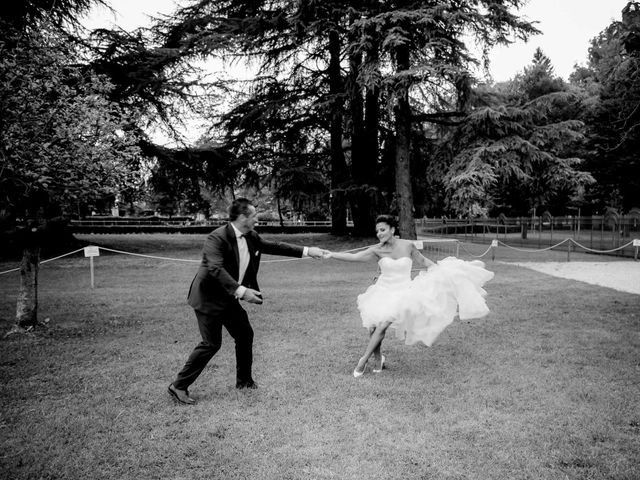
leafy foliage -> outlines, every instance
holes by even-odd
[[[441,148],[445,158],[452,158],[444,179],[449,207],[459,216],[505,213],[509,215],[527,215],[536,207],[559,211],[571,200],[579,198],[594,180],[590,174],[581,170],[582,160],[574,156],[584,139],[584,123],[576,118],[583,98],[578,92],[567,89],[559,80],[552,78],[552,67],[542,60],[539,51],[535,63],[507,85],[479,87],[476,91],[475,107],[462,124],[449,137]]]
[[[3,42],[12,46],[20,37],[24,33],[31,30],[37,25],[46,23],[59,33],[65,33],[69,35],[69,26],[77,26],[79,15],[88,11],[92,5],[100,5],[108,8],[104,1],[100,0],[24,0],[17,2],[3,2],[0,8],[0,23]]]
[[[534,53],[532,64],[526,67],[522,75],[516,76],[516,82],[519,83],[518,87],[521,92],[526,93],[527,100],[532,100],[544,95],[565,90],[564,82],[561,78],[554,76],[553,67],[549,58],[538,48]]]
[[[593,101],[584,115],[589,133],[589,152],[587,156],[587,166],[599,183],[588,192],[588,198],[594,211],[603,211],[607,206],[626,211],[640,205],[640,164],[637,153],[640,148],[640,49],[635,39],[640,28],[640,5],[631,1],[623,13],[623,22],[614,22],[592,40],[589,52],[589,63],[580,77],[574,76],[573,81],[582,85],[589,85],[593,93]]]
[[[248,168],[242,171],[241,179],[273,179],[275,185],[289,185],[278,192],[291,198],[318,193],[319,181],[329,181],[333,203],[343,194],[349,200],[357,230],[370,230],[372,209],[394,206],[411,217],[407,202],[389,202],[390,197],[404,198],[411,189],[410,179],[400,188],[389,181],[388,171],[380,174],[388,156],[382,149],[384,138],[387,147],[409,153],[411,136],[403,134],[390,143],[388,132],[398,133],[394,118],[401,117],[404,131],[410,132],[413,121],[442,121],[450,110],[463,106],[470,84],[469,68],[480,62],[468,53],[465,43],[466,36],[474,37],[485,47],[510,41],[511,37],[525,38],[536,31],[532,25],[512,13],[522,2],[518,0],[489,0],[473,3],[452,0],[445,2],[419,1],[352,1],[254,2],[232,0],[224,2],[202,1],[180,10],[164,27],[167,36],[190,51],[192,56],[215,55],[252,61],[259,73],[256,79],[235,95],[236,102],[218,125],[227,131],[226,145]],[[297,192],[292,189],[291,175],[319,180],[312,182],[297,182]],[[410,162],[396,169],[406,180]],[[396,68],[400,50],[407,60],[401,68]],[[402,113],[394,107],[405,101]]]
[[[32,0],[13,4],[0,10],[0,161],[0,215],[4,229],[9,231],[23,219],[25,226],[6,236],[15,238],[23,250],[16,313],[16,328],[34,328],[37,324],[37,294],[39,257],[42,243],[57,243],[52,223],[45,220],[126,190],[136,182],[135,174],[139,165],[138,151],[134,144],[135,138],[125,133],[125,126],[135,122],[119,106],[107,99],[111,86],[102,78],[75,63],[78,58],[78,38],[73,35],[76,15],[86,9],[90,3],[85,0],[63,0],[59,2]],[[43,219],[45,228],[37,227]]]
[[[151,166],[151,174],[149,180],[150,191],[149,200],[153,208],[169,215],[179,212],[185,213],[208,212],[211,206],[210,198],[219,192],[224,192],[227,187],[233,185],[239,168],[229,152],[219,146],[204,144],[178,150],[158,146],[145,141],[142,144],[142,152],[147,156],[155,159]]]
[[[136,139],[124,133],[125,126],[133,121],[118,105],[108,100],[110,85],[104,78],[88,73],[81,67],[73,64],[76,53],[72,44],[60,36],[55,29],[42,24],[39,31],[23,36],[22,41],[11,49],[4,49],[0,58],[0,109],[4,113],[0,119],[0,189],[3,193],[0,199],[0,207],[7,214],[23,218],[48,217],[61,211],[76,212],[79,204],[90,204],[107,195],[113,195],[138,183],[139,151],[134,145]]]

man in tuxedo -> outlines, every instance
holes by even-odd
[[[309,256],[321,259],[325,251],[315,247],[306,247],[264,240],[253,230],[258,222],[256,208],[245,198],[235,199],[229,209],[229,223],[216,229],[208,235],[204,244],[201,264],[191,284],[187,301],[194,309],[202,339],[188,358],[184,366],[168,389],[171,396],[180,403],[193,405],[195,401],[189,396],[188,388],[197,378],[221,346],[223,325],[235,341],[236,365],[236,388],[258,388],[252,377],[252,347],[254,333],[245,310],[241,306],[241,301],[258,304],[262,303],[262,295],[257,284],[257,275],[262,253],[298,257]]]

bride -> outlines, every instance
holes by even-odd
[[[481,286],[493,277],[493,273],[484,269],[484,264],[479,261],[466,262],[450,256],[436,264],[421,254],[413,242],[395,237],[396,225],[394,217],[387,215],[376,217],[376,234],[380,243],[357,253],[327,252],[324,257],[353,262],[364,262],[377,259],[380,271],[377,281],[357,298],[357,304],[364,327],[369,329],[370,338],[366,349],[352,374],[357,378],[363,375],[368,361],[373,354],[375,365],[372,372],[379,373],[384,368],[385,356],[381,354],[381,343],[389,326],[395,329],[398,336],[404,339],[406,344],[413,344],[419,341],[429,346],[454,318],[457,313],[461,319],[477,318],[486,315],[489,311],[484,300],[485,292]],[[413,262],[427,268],[412,280],[411,273]]]

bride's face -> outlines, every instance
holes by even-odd
[[[383,222],[379,222],[381,223],[376,224],[376,234],[381,243],[385,243],[391,238],[392,238],[395,231],[395,228]]]

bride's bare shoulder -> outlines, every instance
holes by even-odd
[[[412,250],[415,245],[414,241],[405,239],[398,239],[403,247],[409,250]]]

